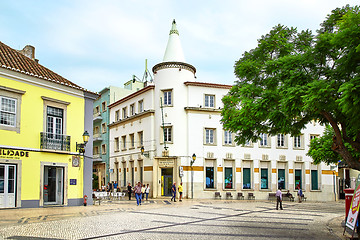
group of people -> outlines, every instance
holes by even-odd
[[[177,191],[176,186],[176,182],[174,182],[171,189],[172,195],[171,201],[177,202],[176,201],[176,193]],[[181,182],[179,186],[178,185],[179,196],[179,200],[180,202],[182,201],[183,187]]]
[[[283,210],[282,203],[282,196],[281,187],[279,187],[279,189],[277,191],[275,195],[277,199],[276,209],[277,211],[280,204],[280,209]],[[297,186],[298,190],[297,194],[299,203],[303,202],[302,201],[303,194],[302,190],[299,185],[298,188]],[[286,196],[287,194],[288,198],[289,196],[293,196],[292,195],[289,191],[288,189]]]
[[[120,189],[116,180],[115,183],[113,180],[112,182],[108,182],[108,184],[106,186],[104,185],[101,186],[101,190],[103,191],[110,192],[116,191],[120,191]]]
[[[146,187],[145,188],[145,184],[141,185],[141,184],[139,181],[138,184],[134,186],[133,188],[129,182],[127,188],[127,189],[129,200],[131,200],[131,196],[134,191],[137,202],[137,205],[141,205],[141,200],[143,200],[146,195],[146,201],[148,201],[148,196],[150,192],[150,187],[148,183]]]

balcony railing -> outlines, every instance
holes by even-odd
[[[66,151],[70,151],[70,136],[57,134],[40,132],[40,148],[43,149],[53,150]]]

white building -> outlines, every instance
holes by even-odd
[[[298,185],[302,188],[308,200],[334,201],[334,178],[337,173],[330,170],[329,165],[312,165],[312,159],[306,156],[311,138],[321,135],[324,128],[315,122],[309,124],[297,138],[286,135],[268,136],[264,134],[261,141],[242,146],[235,145],[233,134],[223,130],[221,121],[222,98],[232,86],[228,85],[198,82],[195,76],[196,68],[185,61],[180,42],[178,31],[174,20],[171,30],[163,62],[153,66],[154,82],[142,89],[110,105],[110,168],[118,170],[110,176],[110,180],[119,179],[120,186],[124,188],[129,181],[132,185],[139,181],[151,186],[153,197],[170,195],[171,184],[183,182],[185,197],[204,198],[214,198],[216,192],[220,192],[223,199],[229,191],[235,198],[240,191],[247,197],[248,193],[254,193],[256,199],[268,199],[269,192],[275,192],[278,186],[293,193]],[[196,159],[192,166],[191,161],[195,153]],[[140,154],[142,146],[145,154]]]

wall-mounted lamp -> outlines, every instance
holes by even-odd
[[[149,152],[145,152],[145,150],[143,146],[141,148],[141,155],[145,156],[145,157],[149,158]]]
[[[191,199],[193,199],[193,191],[194,193],[193,188],[193,181],[194,183],[193,178],[193,174],[194,176],[193,169],[193,165],[196,159],[196,155],[195,152],[192,156],[192,160],[190,161],[191,171]]]
[[[76,152],[77,150],[80,154],[84,154],[85,152],[85,147],[90,137],[89,133],[86,131],[85,131],[82,136],[83,136],[83,142],[85,143],[76,143]]]

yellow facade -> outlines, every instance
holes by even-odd
[[[6,154],[0,154],[0,160],[5,161],[10,159],[21,162],[21,172],[16,173],[21,181],[17,183],[21,185],[19,195],[21,202],[28,200],[39,201],[39,205],[42,206],[41,179],[41,163],[64,164],[61,166],[66,166],[64,176],[64,194],[64,205],[67,205],[69,199],[83,199],[83,161],[81,156],[80,167],[72,167],[72,157],[77,154],[76,147],[76,142],[82,142],[82,135],[84,131],[84,99],[82,91],[75,89],[71,91],[60,87],[43,85],[41,81],[40,84],[0,76],[0,86],[18,90],[25,91],[21,98],[20,121],[20,130],[19,132],[0,129],[0,145]],[[70,152],[60,152],[53,150],[40,149],[40,133],[45,131],[46,125],[46,107],[44,107],[44,97],[69,103],[66,107],[66,116],[64,119],[64,130],[63,134],[71,137],[70,148]],[[7,154],[7,149],[21,149],[27,152],[28,157],[14,156]],[[76,185],[69,185],[70,179],[77,179]]]

